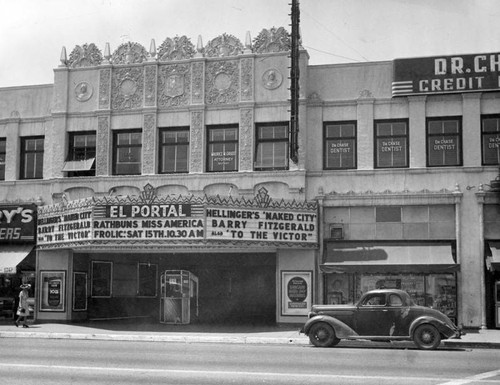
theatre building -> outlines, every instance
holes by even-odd
[[[60,65],[54,71],[54,84],[0,89],[0,145],[3,168],[0,202],[37,202],[35,316],[39,322],[131,318],[147,318],[167,323],[251,322],[256,323],[303,322],[316,294],[315,267],[318,255],[318,209],[316,200],[305,200],[305,160],[302,153],[297,164],[289,161],[290,36],[284,28],[270,28],[251,38],[249,33],[243,42],[226,33],[205,43],[199,37],[196,46],[186,37],[166,38],[157,48],[154,40],[147,51],[140,43],[126,42],[113,50],[106,44],[102,53],[95,44],[84,44],[67,53],[63,48]],[[303,51],[300,62],[303,73],[307,73],[307,54]],[[299,141],[303,141],[307,130],[302,131]]]
[[[41,322],[128,318],[145,318],[164,323],[223,323],[236,322],[303,323],[312,303],[350,303],[369,290],[382,287],[406,289],[418,304],[435,307],[466,328],[500,328],[500,53],[481,53],[331,65],[309,65],[308,52],[300,48],[300,94],[298,110],[298,159],[288,152],[296,137],[290,131],[290,35],[282,28],[272,28],[244,41],[226,33],[204,43],[199,37],[195,46],[187,36],[167,38],[158,46],[127,42],[113,49],[105,43],[103,52],[93,44],[83,44],[61,54],[61,63],[54,71],[54,84],[0,89],[0,205],[8,210],[0,224],[16,209],[36,205],[36,249],[32,240],[0,245],[8,252],[22,245],[36,255],[32,268],[36,319]],[[16,265],[19,280],[25,270]]]

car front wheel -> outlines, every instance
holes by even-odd
[[[415,331],[413,336],[413,340],[417,347],[421,349],[430,350],[436,349],[440,345],[441,337],[439,331],[433,326],[429,324],[423,324],[418,327]]]
[[[340,340],[336,336],[333,327],[328,324],[324,322],[318,322],[312,326],[309,332],[309,339],[312,344],[317,347],[329,347],[338,344]]]

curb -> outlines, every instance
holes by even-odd
[[[152,342],[170,342],[193,343],[215,343],[238,344],[268,344],[309,345],[309,340],[305,338],[249,337],[215,336],[171,336],[154,335],[94,334],[68,333],[50,333],[28,332],[0,332],[0,338],[27,338],[50,339],[96,340],[109,341],[129,341]]]
[[[235,344],[250,344],[295,345],[310,345],[308,337],[259,337],[237,336],[215,336],[186,335],[130,334],[101,334],[83,333],[35,332],[0,332],[0,338],[23,338],[56,339],[89,340],[113,341],[163,342],[190,343],[212,343]],[[475,341],[466,342],[458,340],[443,340],[441,346],[448,348],[457,348],[500,349],[500,342],[481,342]]]

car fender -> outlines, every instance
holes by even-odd
[[[443,322],[433,317],[429,316],[421,316],[423,317],[416,318],[412,323],[410,326],[409,331],[409,335],[412,336],[417,327],[423,324],[430,324],[436,327],[440,333],[443,333],[443,329],[449,329],[449,327]]]
[[[335,332],[337,338],[345,338],[358,335],[354,330],[344,323],[334,317],[326,315],[318,315],[309,319],[305,324],[301,331],[304,334],[308,335],[310,328],[315,324],[319,322],[324,322],[332,326]]]

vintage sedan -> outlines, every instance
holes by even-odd
[[[395,289],[380,289],[365,293],[355,305],[313,305],[307,321],[300,331],[308,336],[312,344],[319,347],[327,347],[337,345],[341,339],[360,339],[376,341],[397,341],[412,340],[419,349],[435,349],[439,346],[442,339],[455,338],[460,338],[461,332],[447,316],[435,309],[416,305],[407,292]]]

